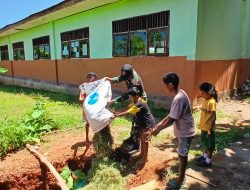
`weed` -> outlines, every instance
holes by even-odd
[[[69,190],[78,190],[84,187],[85,183],[86,176],[83,172],[79,170],[73,171],[70,170],[68,166],[67,166],[63,168],[60,174],[60,175],[66,182],[67,186]]]
[[[120,174],[121,166],[116,162],[107,158],[95,158],[93,161],[92,167],[89,171],[87,177],[89,184],[82,189],[85,190],[97,190],[112,189],[121,190],[125,189],[126,181],[126,179]]]

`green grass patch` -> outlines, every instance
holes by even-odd
[[[250,127],[241,128],[239,127],[229,126],[223,127],[225,126],[217,126],[215,133],[216,137],[216,151],[218,151],[222,150],[227,147],[232,143],[244,137],[244,134],[250,133]]]
[[[47,104],[53,104],[53,106],[49,107],[48,110],[53,116],[53,119],[59,128],[67,128],[82,125],[82,115],[80,103],[78,101],[78,97],[73,95],[69,95],[60,93],[43,91],[20,87],[14,86],[8,86],[0,85],[0,103],[1,107],[0,112],[1,117],[0,121],[7,120],[20,120],[24,114],[30,110],[35,105],[37,101],[41,101]]]

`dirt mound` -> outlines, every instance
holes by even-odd
[[[47,189],[55,190],[59,189],[55,182],[55,180],[49,172],[45,175],[46,171],[40,167],[39,162],[25,149],[16,153],[10,154],[1,161],[0,166],[0,190],[26,190],[45,189],[44,185],[47,185]],[[93,151],[91,147],[86,152],[83,141],[84,136],[82,131],[76,130],[54,134],[49,135],[43,140],[47,141],[39,147],[39,152],[43,153],[59,172],[65,165],[69,165],[69,167],[73,170],[81,168],[86,171],[90,168],[93,155]]]
[[[23,150],[10,154],[1,161],[0,166],[0,190],[31,190],[46,189],[55,190],[59,189],[55,182],[55,180],[49,172],[45,175],[46,171],[43,170],[34,156],[29,153],[25,148]],[[87,151],[84,142],[84,132],[81,130],[73,130],[69,131],[47,135],[44,139],[44,143],[40,146],[38,151],[47,157],[48,159],[59,172],[64,166],[68,165],[71,170],[75,170],[79,169],[86,172],[90,169],[92,159],[94,155],[92,146]],[[131,175],[127,189],[137,186],[143,184],[153,179],[158,179],[162,181],[166,167],[175,163],[176,158],[175,149],[167,147],[155,147],[151,146],[149,153],[149,160],[142,170],[136,170],[135,162],[131,161],[127,162],[125,171],[122,171],[124,175]],[[167,150],[168,154],[165,154]]]

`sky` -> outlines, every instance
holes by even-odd
[[[64,1],[62,0],[0,0],[1,7],[0,14],[0,28],[1,28],[9,24],[11,24],[20,20],[34,13],[38,12],[54,5],[58,3]]]

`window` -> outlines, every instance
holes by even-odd
[[[168,55],[169,49],[169,44],[168,46],[169,38],[169,11],[162,12],[152,14],[136,17],[115,21],[112,23],[113,27],[113,56],[130,56],[161,55]]]
[[[24,43],[22,42],[17,42],[19,43],[14,43],[12,44],[13,48],[13,59],[16,60],[25,60],[24,47]]]
[[[38,38],[34,39],[33,40],[33,54],[34,60],[43,59],[50,59],[51,55],[50,57],[50,40],[49,36],[45,36],[43,37]]]
[[[149,30],[148,33],[148,50],[149,48],[148,54],[151,55],[162,54],[166,54],[168,51],[168,43],[167,45],[168,40],[167,36],[169,36],[167,31],[164,29],[159,29],[157,30]]]
[[[85,28],[77,30],[61,33],[62,52],[62,58],[89,58],[89,28]]]
[[[7,60],[9,60],[8,45],[3,45],[5,46],[0,46],[1,58],[2,61]]]

